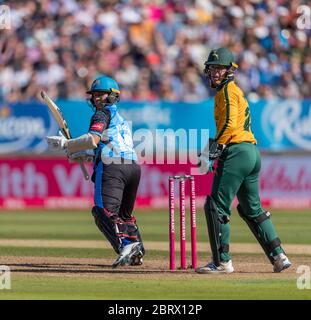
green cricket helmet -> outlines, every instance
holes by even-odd
[[[235,63],[233,54],[232,53],[229,49],[225,48],[217,48],[219,49],[212,50],[209,55],[207,61],[203,64],[205,65],[204,72],[209,80],[210,80],[211,87],[213,88],[217,87],[211,74],[210,70],[210,66],[214,65],[227,67],[227,71],[225,75],[222,80],[222,84],[223,83],[228,80],[228,77],[233,76],[234,71],[238,68],[238,65]]]
[[[234,61],[234,57],[232,53],[229,49],[225,48],[220,48],[211,51],[206,62],[205,63],[205,67],[212,65],[218,65],[230,67],[234,67],[236,70],[238,67],[238,66]]]
[[[105,106],[114,104],[120,101],[120,90],[118,85],[116,81],[110,77],[104,75],[95,79],[92,84],[90,89],[85,93],[93,95],[96,92],[100,92],[107,93],[108,97],[106,98],[105,103],[101,106],[105,107]],[[93,97],[90,100],[91,104],[96,108],[95,103]]]

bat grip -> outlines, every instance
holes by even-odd
[[[85,166],[83,162],[83,160],[79,160],[78,162],[83,173],[85,180],[89,180],[89,175]]]

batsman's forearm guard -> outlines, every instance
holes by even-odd
[[[66,145],[67,149],[68,155],[70,155],[79,151],[81,151],[89,149],[95,149],[97,146],[91,134],[87,133],[77,138],[68,140]]]

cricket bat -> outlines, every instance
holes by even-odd
[[[70,131],[60,109],[59,108],[47,94],[45,91],[41,91],[41,96],[44,101],[45,102],[52,113],[54,118],[57,122],[63,135],[68,139],[72,138]],[[89,181],[89,175],[86,169],[82,160],[78,161],[78,162],[83,173],[85,179]]]

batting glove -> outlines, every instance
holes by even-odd
[[[50,150],[55,152],[58,151],[64,151],[66,148],[68,139],[67,139],[63,136],[61,132],[60,131],[58,136],[47,136],[46,139]]]
[[[77,162],[81,161],[92,162],[95,156],[95,154],[94,150],[90,149],[87,150],[79,151],[72,154],[68,155],[69,162]]]

